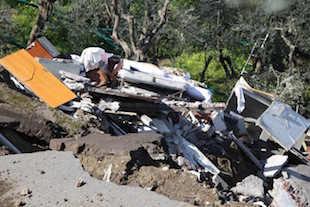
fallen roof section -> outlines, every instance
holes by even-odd
[[[55,76],[60,80],[61,80],[61,77],[60,70],[65,71],[78,75],[80,74],[80,71],[81,65],[76,64],[68,62],[63,62],[52,60],[51,60],[44,58],[34,58],[41,64],[46,68]]]
[[[258,120],[258,125],[274,138],[277,143],[281,145],[284,149],[289,150],[294,146],[298,149],[300,148],[302,142],[306,136],[306,132],[310,126],[310,121],[305,118],[294,111],[289,106],[278,101],[274,101],[270,107],[262,114]]]
[[[239,114],[238,109],[242,112],[239,113],[244,117],[251,117],[257,119],[271,104],[274,99],[274,95],[256,89],[251,87],[245,80],[242,76],[236,84],[229,97],[226,104],[226,109],[232,111]],[[244,107],[243,109],[241,108]]]
[[[59,80],[30,55],[26,50],[22,49],[18,51],[1,59],[0,60],[0,64],[30,89],[41,99],[46,103],[53,108],[55,108],[77,97],[74,93],[70,90]]]

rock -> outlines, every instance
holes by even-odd
[[[273,188],[273,190],[269,191],[269,193],[272,197],[273,198],[272,201],[271,206],[277,207],[286,206],[296,207],[298,206],[296,202],[290,194],[286,189],[289,187],[287,183],[284,179],[280,177],[279,179],[274,179]]]
[[[26,204],[26,203],[20,200],[16,200],[14,203],[14,206],[17,207],[25,206]]]
[[[66,143],[65,149],[66,151],[70,151],[74,153],[74,154],[78,154],[78,153],[82,152],[85,147],[85,143],[71,142],[67,142],[69,143]]]
[[[254,175],[250,175],[244,179],[234,187],[230,189],[236,194],[240,194],[252,197],[264,198],[264,193],[263,180],[260,178]]]
[[[27,186],[26,188],[24,188],[21,192],[21,194],[22,196],[26,196],[30,194],[31,192]]]
[[[80,179],[76,184],[76,187],[80,187],[86,184],[83,180],[84,179]]]
[[[53,150],[59,151],[63,150],[65,146],[64,143],[62,139],[53,139],[50,141],[49,148]]]

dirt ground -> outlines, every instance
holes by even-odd
[[[13,197],[9,197],[11,198],[0,199],[0,203],[2,206],[7,207],[15,206],[14,199]],[[4,194],[5,193],[10,189],[12,184],[0,180],[0,195]]]
[[[117,184],[122,185],[138,186],[148,190],[153,191],[166,196],[172,199],[200,206],[248,206],[250,205],[234,202],[229,203],[224,203],[219,196],[216,188],[206,181],[202,182],[197,182],[197,176],[182,169],[170,159],[163,156],[165,151],[162,145],[164,138],[159,134],[130,134],[118,137],[102,134],[93,134],[77,139],[55,139],[50,142],[50,147],[55,150],[68,150],[74,152],[79,159],[85,171],[89,172],[90,175],[101,180],[109,180]],[[108,176],[109,168],[111,173]]]

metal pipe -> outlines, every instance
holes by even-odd
[[[0,143],[4,144],[5,145],[12,151],[17,154],[21,154],[21,152],[8,140],[0,133]]]

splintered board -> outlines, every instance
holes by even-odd
[[[50,72],[30,55],[26,50],[22,49],[18,51],[1,59],[0,60],[0,64],[14,76],[31,90],[35,94],[42,100],[46,103],[53,108],[55,108],[77,97],[71,90],[70,90],[59,80]]]

